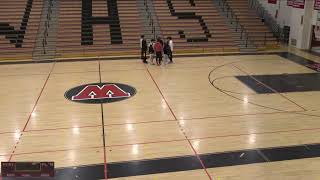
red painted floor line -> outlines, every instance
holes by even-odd
[[[50,153],[60,152],[69,151],[81,150],[92,149],[99,149],[103,147],[104,146],[94,146],[92,147],[77,148],[71,149],[64,149],[50,150],[42,151],[28,152],[22,153],[24,152],[20,153],[16,153],[12,156],[28,155],[31,154],[35,154]],[[2,155],[5,156],[10,156],[10,154],[6,155]]]
[[[14,145],[14,150],[12,152],[8,161],[10,162],[13,155],[16,149],[16,148],[20,141],[22,136],[23,136],[23,132],[25,131],[28,124],[31,118],[32,114],[35,110],[36,107],[43,92],[45,87],[46,87],[47,84],[53,70],[55,66],[55,62],[52,66],[52,67],[42,88],[40,92],[32,109],[31,113],[30,113],[26,123],[25,124],[23,129],[20,134],[20,136],[15,146]]]
[[[13,134],[17,132],[0,132],[0,136],[2,134]]]
[[[105,146],[109,148],[116,147],[127,146],[138,145],[151,144],[164,143],[175,142],[182,141],[186,141],[186,139],[173,139],[175,140],[170,140],[156,141],[140,142],[133,143],[123,144],[117,144],[111,145]]]
[[[306,129],[300,129],[290,130],[276,131],[272,131],[256,133],[252,133],[234,134],[217,136],[197,137],[192,138],[188,138],[190,141],[195,140],[208,139],[223,138],[232,137],[243,136],[247,136],[255,134],[271,134],[280,133],[291,132],[310,131],[320,131],[320,128],[310,128]],[[178,139],[163,141],[158,141],[140,142],[124,144],[117,144],[106,146],[108,148],[126,146],[138,145],[151,144],[163,143],[172,142],[187,141],[187,139],[183,138],[185,139]],[[77,150],[92,149],[103,148],[103,146],[98,146],[94,147],[77,148],[73,149],[65,149],[46,151],[31,152],[21,153],[15,153],[14,156],[24,155],[31,154],[51,153],[57,152],[70,151]],[[1,156],[10,156],[10,154],[3,154],[5,155],[0,155]]]
[[[158,121],[143,121],[139,122],[125,123],[109,124],[105,125],[105,127],[114,126],[118,126],[132,124],[143,124],[159,122],[176,121],[174,120],[160,120]],[[55,128],[45,129],[41,129],[27,130],[23,132],[43,131],[50,131],[61,130],[72,129],[75,127],[63,127],[59,128]],[[100,125],[94,125],[80,126],[76,127],[79,129],[90,128],[97,127],[101,127],[102,125],[98,124]]]
[[[178,118],[177,118],[169,104],[162,92],[160,88],[153,77],[148,68],[146,66],[146,69],[148,73],[158,90],[161,95],[163,100],[164,100],[172,115],[174,117],[178,124],[181,128],[181,130],[185,136],[185,137],[195,154],[195,155],[199,161],[202,167],[209,178],[211,180],[212,180],[212,178],[200,157],[197,153],[195,149],[188,138],[187,137],[184,130],[183,129],[180,125],[179,122]]]
[[[62,72],[54,72],[51,74],[79,74],[90,73],[94,73],[99,72],[99,70],[95,71],[95,70],[91,71],[78,71]],[[145,69],[123,69],[123,70],[121,69],[119,70],[114,70],[100,71],[103,72],[107,72],[111,73],[109,72],[124,71],[141,71]]]
[[[104,126],[118,126],[132,124],[143,124],[154,123],[161,122],[176,121],[174,120],[170,119],[172,120],[163,120],[149,121],[142,121],[138,122],[126,123],[122,123],[108,124]]]
[[[240,114],[224,115],[211,116],[205,117],[196,117],[192,118],[178,119],[179,120],[197,120],[213,118],[218,118],[233,117],[250,116],[261,115],[265,115],[282,114],[291,113],[295,113],[306,112],[304,111],[280,111],[282,112],[277,111],[275,112],[268,112],[254,113]]]
[[[46,74],[8,74],[6,75],[0,75],[0,77],[16,76],[39,76],[48,75]]]
[[[320,131],[320,128],[308,128],[304,129],[300,129],[288,130],[270,131],[263,132],[251,133],[235,134],[226,135],[216,136],[200,137],[188,138],[191,140],[207,139],[222,138],[229,137],[246,136],[254,135],[265,134],[274,134],[279,133],[292,132],[309,131]]]
[[[208,119],[212,118],[212,119],[216,118],[235,117],[247,116],[262,115],[282,114],[290,113],[294,113],[298,115],[312,116],[316,117],[320,117],[320,115],[316,115],[301,113],[306,111],[283,111],[281,112],[276,112],[256,113],[240,114],[226,115],[222,115],[203,117],[197,117],[189,118],[177,119],[180,121],[184,120],[187,121],[191,121]],[[177,121],[175,120],[159,120],[157,121],[144,121],[128,123],[122,123],[108,124],[104,127],[117,126],[132,124],[144,124],[160,122],[164,122]],[[59,128],[40,129],[26,130],[24,132],[50,131],[61,130],[73,129],[75,127],[61,127]],[[101,127],[103,125],[87,125],[83,126],[76,127],[80,129],[97,127]],[[0,136],[2,134],[13,134],[17,132],[0,132]]]
[[[70,129],[74,129],[75,127],[60,127],[62,128],[57,128],[41,129],[27,130],[23,132],[34,132],[49,131],[64,130]],[[81,129],[88,128],[102,127],[101,126],[103,125],[87,125],[85,126],[81,126],[75,128]]]

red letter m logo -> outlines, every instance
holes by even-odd
[[[74,96],[72,96],[72,100],[79,100],[98,99],[115,98],[119,98],[130,97],[130,93],[128,93],[119,88],[117,85],[113,84],[106,84],[108,85],[104,85],[101,87],[97,85],[89,85],[84,88],[78,94]]]

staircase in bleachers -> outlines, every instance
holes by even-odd
[[[140,34],[143,34],[147,40],[156,39],[156,37],[161,36],[161,33],[160,28],[154,8],[152,0],[137,0],[137,4],[139,8],[139,11],[140,17],[143,23],[144,32]]]
[[[248,0],[226,0],[239,20],[240,24],[242,24],[248,33],[251,40],[252,39],[253,40],[255,45],[259,48],[264,48],[268,46],[278,47],[278,43],[276,38],[275,38],[273,34],[263,22],[263,20],[256,14],[255,10],[251,9]]]
[[[59,21],[59,7],[60,1],[56,0],[43,0],[43,8],[41,16],[41,20],[39,26],[38,33],[36,38],[36,42],[34,50],[33,49],[32,59],[36,61],[47,60],[51,60],[55,59],[56,55],[56,40]]]
[[[40,16],[42,9],[42,0],[16,0],[4,1],[0,1],[0,59],[30,59],[35,45],[35,39],[37,34],[38,26],[40,20]]]
[[[158,17],[163,36],[171,36],[175,42],[175,50],[184,50],[196,49],[208,52],[213,50],[218,51],[225,51],[229,50],[234,51],[238,51],[238,46],[234,39],[223,18],[219,14],[216,8],[211,0],[154,0],[154,4]]]

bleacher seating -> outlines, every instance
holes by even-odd
[[[54,36],[56,57],[88,56],[131,55],[139,55],[139,38],[144,32],[144,20],[140,18],[137,0],[60,0],[59,17],[57,32],[57,36]],[[220,51],[239,51],[239,45],[235,34],[229,27],[226,22],[225,18],[220,15],[218,10],[212,0],[153,0],[155,12],[160,28],[161,35],[164,39],[169,36],[173,38],[175,45],[175,52],[183,52],[197,50],[205,52]],[[33,50],[34,50],[42,12],[43,0],[11,0],[9,1],[0,1],[0,49],[1,53],[0,58],[12,59],[31,59]],[[273,35],[257,16],[254,11],[250,9],[247,0],[227,0],[238,18],[258,47],[262,47],[272,44],[278,44]]]
[[[6,1],[2,0],[0,3],[0,49],[1,59],[30,59],[35,45],[35,41],[39,25],[42,8],[43,3],[42,0],[14,0]]]
[[[214,5],[212,0],[183,1],[180,0],[154,0],[153,2],[155,7],[163,37],[171,36],[175,42],[175,49],[181,50],[192,49],[204,49],[211,50],[215,49],[219,51],[231,50],[236,51],[238,50],[238,46],[233,37],[232,34],[224,20],[224,18],[219,15],[218,11]]]
[[[87,4],[82,8],[82,3],[86,3],[88,1],[74,0],[63,0],[60,5],[60,15],[58,35],[57,54],[63,57],[78,55],[110,55],[123,54],[123,51],[127,52],[138,53],[139,49],[139,41],[140,35],[143,31],[139,15],[136,1],[128,0],[111,0],[107,1],[103,0],[92,0],[92,8]],[[109,9],[109,14],[114,14],[112,17],[107,14]]]
[[[239,19],[240,24],[244,26],[244,27],[248,33],[249,37],[254,41],[255,45],[259,48],[264,47],[270,45],[277,45],[277,41],[276,38],[274,38],[272,33],[268,28],[262,21],[258,16],[255,11],[255,10],[250,8],[248,0],[227,0],[228,3],[232,9],[232,10]]]

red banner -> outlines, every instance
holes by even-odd
[[[315,0],[314,9],[316,10],[320,10],[320,0]]]
[[[277,0],[268,0],[268,3],[273,4],[277,4]]]
[[[293,2],[292,7],[297,8],[304,9],[305,4],[305,0],[293,0]]]
[[[292,6],[293,5],[293,1],[295,0],[287,0],[287,4],[288,6]]]

